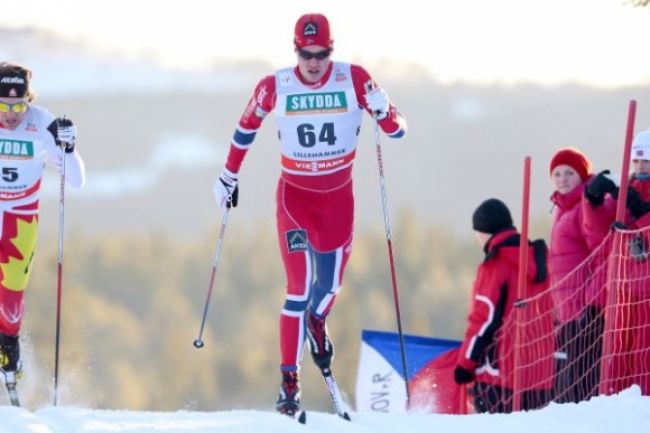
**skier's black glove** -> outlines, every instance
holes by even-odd
[[[460,385],[469,383],[473,381],[475,376],[473,371],[468,370],[460,366],[457,366],[454,371],[454,381]]]
[[[644,201],[636,190],[632,188],[629,188],[626,202],[626,206],[630,211],[631,215],[636,219],[640,218],[642,216],[650,210],[650,203]]]
[[[585,195],[592,206],[596,207],[601,205],[604,201],[605,194],[608,193],[616,197],[618,192],[618,188],[614,182],[608,177],[606,175],[610,174],[609,170],[604,170],[593,178],[585,190]]]
[[[66,153],[70,153],[74,152],[76,141],[77,130],[75,125],[69,118],[64,117],[62,118],[56,118],[47,128],[54,138],[56,145],[64,149]]]

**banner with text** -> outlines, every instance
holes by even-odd
[[[413,411],[454,414],[466,413],[465,395],[452,378],[461,342],[457,341],[409,335],[405,335],[404,339],[409,378],[410,408]],[[368,411],[398,413],[406,413],[406,389],[403,373],[402,358],[398,333],[367,330],[363,330],[356,388],[356,411]]]

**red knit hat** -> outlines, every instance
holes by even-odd
[[[582,152],[575,148],[565,148],[557,151],[551,159],[549,173],[551,174],[556,167],[560,165],[567,165],[574,169],[583,181],[592,173],[592,167],[591,163],[588,159]]]
[[[295,45],[300,48],[311,45],[317,45],[328,48],[332,47],[333,41],[330,37],[330,29],[328,21],[324,15],[316,13],[302,15],[295,24],[294,39]]]

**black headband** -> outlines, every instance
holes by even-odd
[[[0,75],[0,97],[9,97],[22,98],[26,96],[28,92],[28,85],[27,81],[25,77],[19,76],[14,75],[10,76],[7,75],[3,76]]]

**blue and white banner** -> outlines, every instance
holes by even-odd
[[[404,342],[408,370],[411,410],[439,413],[464,413],[464,399],[460,389],[453,379],[453,372],[461,342],[457,341],[409,335],[404,335]],[[406,413],[406,388],[398,333],[363,330],[356,387],[356,411],[368,411],[398,413]]]

